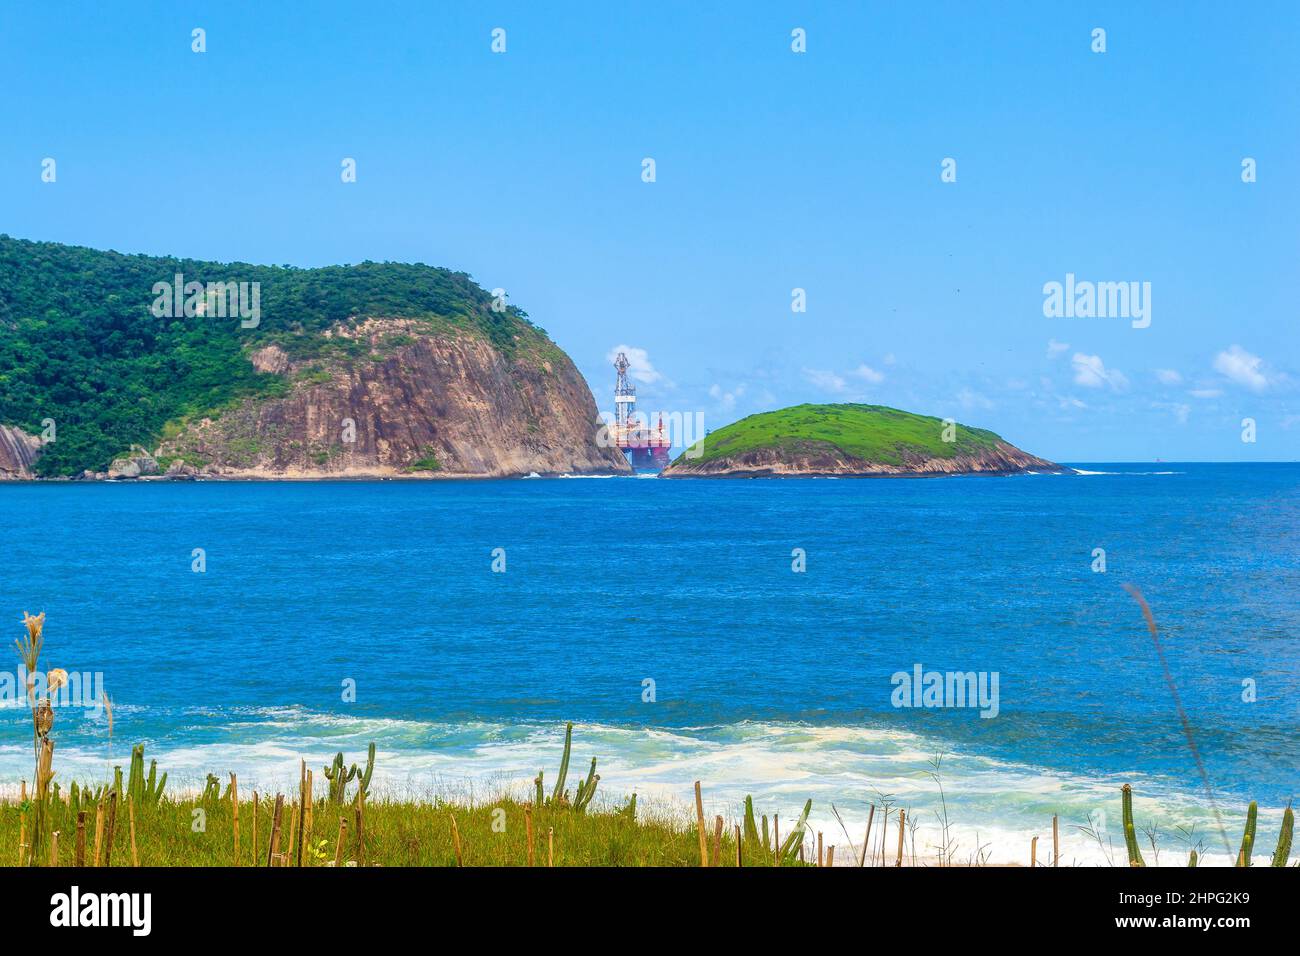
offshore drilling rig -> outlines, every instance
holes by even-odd
[[[615,443],[624,453],[633,467],[665,467],[669,461],[670,438],[665,434],[662,413],[659,418],[657,429],[652,430],[635,409],[636,401],[636,391],[626,374],[630,364],[624,352],[619,352],[614,363],[617,374],[615,389],[615,422],[611,430]]]

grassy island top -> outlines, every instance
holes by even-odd
[[[770,447],[786,451],[807,451],[819,445],[833,446],[846,455],[867,461],[902,466],[904,454],[910,453],[939,458],[951,458],[990,449],[1003,439],[991,431],[957,425],[953,442],[943,441],[944,419],[916,414],[881,405],[841,403],[837,404],[805,404],[753,415],[716,430],[703,439],[703,454],[695,458],[678,457],[678,463],[690,466]]]

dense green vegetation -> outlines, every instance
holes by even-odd
[[[861,404],[805,404],[753,415],[714,431],[703,440],[703,453],[694,459],[681,455],[674,464],[689,466],[765,448],[796,452],[837,449],[845,455],[873,462],[901,466],[904,455],[915,454],[946,459],[992,447],[1002,439],[991,431],[957,425],[952,442],[943,441],[944,421],[938,418],[910,413],[885,406]]]
[[[514,306],[494,313],[491,295],[465,274],[418,264],[376,263],[308,269],[132,255],[0,236],[0,422],[40,435],[44,418],[55,421],[58,439],[45,447],[36,469],[44,476],[79,474],[83,469],[101,470],[135,442],[151,449],[168,425],[214,412],[246,396],[283,394],[291,385],[285,376],[256,373],[247,352],[274,342],[296,359],[321,360],[323,366],[311,374],[327,379],[329,361],[366,357],[369,343],[318,334],[353,317],[407,317],[427,321],[431,331],[461,329],[483,335],[508,357],[523,349],[544,352],[555,348]],[[153,284],[172,281],[176,272],[193,282],[260,282],[260,326],[244,329],[237,317],[155,318]],[[400,344],[389,339],[383,344],[388,351]]]

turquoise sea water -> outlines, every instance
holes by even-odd
[[[620,478],[463,482],[0,484],[0,610],[15,638],[21,610],[47,611],[45,665],[101,674],[116,707],[112,744],[103,715],[61,707],[55,729],[62,777],[102,775],[140,740],[180,786],[229,769],[265,786],[296,779],[299,754],[323,763],[340,748],[352,759],[376,740],[382,785],[392,791],[492,793],[555,771],[564,720],[576,722],[575,761],[599,757],[603,792],[685,804],[696,778],[722,813],[748,794],[787,817],[811,795],[819,824],[832,833],[831,802],[856,828],[883,793],[935,830],[940,805],[931,762],[937,754],[950,815],[967,851],[992,842],[995,857],[1017,857],[1058,812],[1076,858],[1095,859],[1105,851],[1075,827],[1116,825],[1119,782],[1134,782],[1140,810],[1167,833],[1189,826],[1215,850],[1209,805],[1140,610],[1120,584],[1131,581],[1145,592],[1216,798],[1231,824],[1252,797],[1265,808],[1261,846],[1300,774],[1300,465],[1078,464],[1086,475],[890,480],[674,481]],[[998,716],[987,720],[970,708],[894,708],[891,674],[923,669],[998,674]],[[30,775],[30,737],[20,702],[0,708],[0,783]],[[1105,548],[1107,573],[1093,573],[1094,548]],[[793,549],[806,553],[806,572],[792,572]],[[206,571],[192,571],[194,548],[205,550]],[[496,548],[505,549],[505,573],[492,572]],[[1242,700],[1245,680],[1255,681],[1256,701]],[[655,701],[643,701],[644,680],[654,680]],[[346,681],[356,681],[356,701],[343,700]]]

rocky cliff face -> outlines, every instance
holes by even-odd
[[[896,465],[870,461],[845,455],[839,448],[826,443],[809,442],[799,450],[763,448],[695,464],[684,458],[672,464],[662,473],[663,477],[768,477],[801,476],[918,477],[963,474],[1012,474],[1030,471],[1067,471],[1061,466],[1029,454],[1001,440],[992,447],[973,454],[943,458],[904,454],[901,463]]]
[[[40,439],[25,432],[18,428],[0,425],[0,480],[29,480],[34,477],[32,467],[40,453],[41,445]]]
[[[327,330],[326,336],[350,342],[354,357],[344,361],[295,361],[275,344],[252,351],[248,358],[261,373],[284,375],[292,384],[284,397],[250,399],[214,418],[193,423],[158,448],[158,464],[174,476],[189,472],[236,478],[407,477],[497,477],[565,473],[630,473],[630,468],[621,451],[598,444],[599,418],[590,390],[567,356],[556,347],[536,348],[509,358],[472,330],[432,333],[415,319],[372,319]]]

